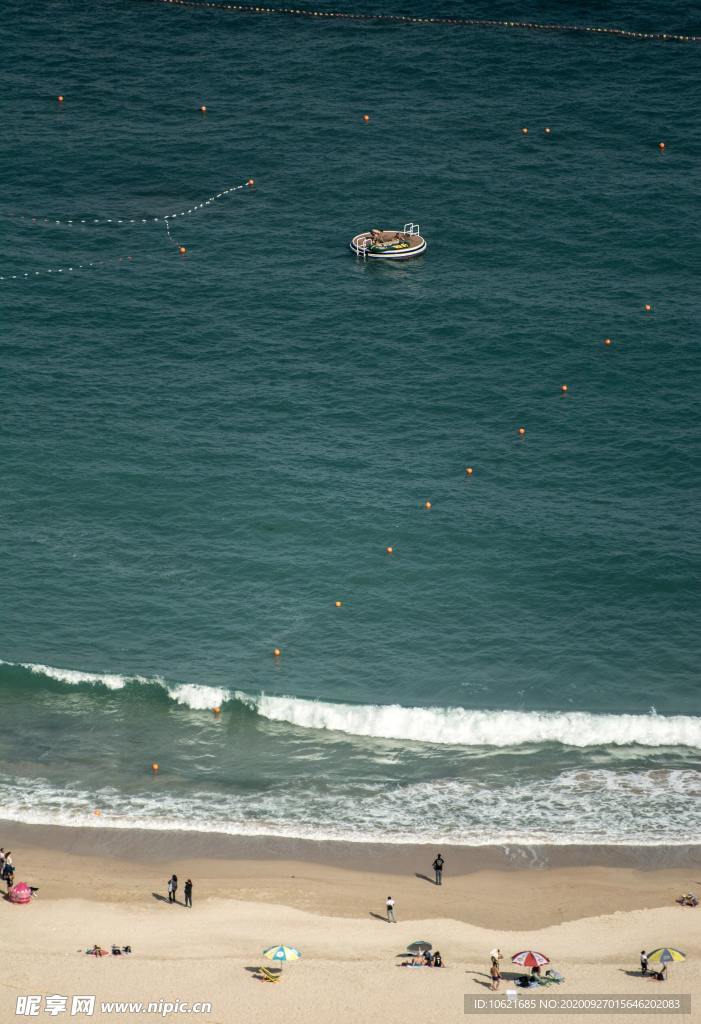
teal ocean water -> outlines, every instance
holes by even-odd
[[[570,34],[245,16],[149,3],[58,0],[50,5],[8,3],[4,17],[0,397],[0,659],[3,816],[22,821],[335,838],[480,843],[683,843],[701,836],[701,709],[699,701],[699,210],[699,46]],[[700,30],[693,4],[539,5],[538,19],[688,33]],[[353,233],[418,221],[430,247],[423,258],[393,266],[359,262],[347,248]],[[524,4],[445,4],[419,11],[528,19]],[[253,177],[255,185],[200,203]]]

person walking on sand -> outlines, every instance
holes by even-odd
[[[442,885],[442,875],[444,864],[444,860],[439,852],[432,865],[435,874],[435,885],[439,886]]]
[[[176,903],[176,895],[178,883],[177,875],[173,874],[168,882],[168,899],[169,903]]]
[[[185,883],[184,889],[184,893],[185,907],[189,907],[192,908],[192,891],[193,885],[191,880],[187,879]]]
[[[394,901],[392,897],[388,896],[386,901],[387,921],[389,923],[397,923],[394,911]]]

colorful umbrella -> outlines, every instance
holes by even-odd
[[[648,962],[658,963],[683,962],[686,958],[686,954],[674,948],[669,948],[663,947],[655,950],[647,955]]]
[[[515,954],[511,959],[512,963],[519,966],[526,967],[541,967],[551,962],[544,954],[531,950],[525,950]]]
[[[264,950],[263,955],[270,960],[280,962],[292,962],[300,959],[302,955],[300,951],[295,948],[284,945],[276,945]]]

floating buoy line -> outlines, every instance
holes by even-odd
[[[230,194],[252,188],[256,182],[251,177],[246,182],[231,186],[188,208],[158,217],[93,218],[89,217],[62,218],[40,217],[15,213],[0,213],[3,218],[41,226],[59,226],[68,227],[83,226],[87,227],[102,226],[144,225],[158,223],[163,223],[169,241],[176,246],[181,254],[187,253],[187,248],[174,236],[171,225],[176,219],[194,214]],[[120,256],[47,269],[0,276],[0,281],[18,280],[49,274],[62,274],[97,267],[113,261],[131,261],[133,256]]]
[[[302,8],[258,6],[250,4],[236,4],[206,0],[148,0],[192,9],[217,10],[240,14],[314,18],[319,19],[393,23],[400,24],[433,25],[490,28],[599,35],[636,40],[646,40],[700,43],[701,36],[661,32],[642,32],[613,27],[530,22],[511,20],[482,19],[459,17],[427,17],[416,15],[393,15],[377,13],[355,13],[347,11],[322,11]]]

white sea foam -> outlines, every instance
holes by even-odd
[[[194,710],[210,710],[214,707],[221,706],[234,696],[230,690],[195,684],[165,685],[169,696],[177,703],[184,705]]]
[[[26,669],[37,675],[42,675],[70,685],[77,685],[83,683],[91,683],[101,685],[109,689],[115,690],[122,689],[129,682],[128,678],[118,674],[84,672],[76,670],[57,668],[39,664],[21,663],[21,667]],[[135,677],[136,681],[147,682],[141,677]],[[1,663],[10,664],[5,662]]]
[[[498,785],[451,779],[402,785],[390,782],[354,787],[307,786],[224,795],[189,789],[177,792],[177,816],[172,813],[173,802],[149,790],[126,794],[111,786],[88,790],[76,785],[60,785],[41,778],[8,778],[3,785],[3,817],[13,821],[70,826],[132,828],[359,842],[455,844],[469,846],[538,844],[640,845],[645,846],[698,844],[701,839],[699,812],[701,773],[691,770],[624,772],[579,769],[540,779],[536,792],[531,779]]]
[[[580,748],[599,746],[687,747],[701,749],[701,716],[645,714],[596,714],[578,711],[556,712],[407,707],[396,705],[355,705],[264,694],[255,696],[240,690],[189,683],[169,683],[160,678],[89,672],[29,663],[20,665],[34,674],[72,685],[87,683],[117,691],[131,684],[157,686],[166,692],[171,700],[198,712],[235,701],[246,706],[263,718],[301,728],[335,732],[353,736],[441,745],[506,748],[529,744],[555,743]]]
[[[585,712],[480,711],[457,708],[423,708],[394,705],[350,705],[263,695],[255,699],[256,710],[263,717],[301,727],[335,731],[358,736],[464,746],[508,747],[553,742],[575,747],[639,745],[648,747],[669,746],[685,746],[701,748],[701,717],[683,716],[593,714]]]

